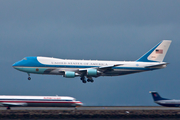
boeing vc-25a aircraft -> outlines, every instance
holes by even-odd
[[[157,93],[159,92],[154,91],[150,91],[150,93],[151,93],[155,103],[156,103],[163,106],[170,107],[180,107],[180,100],[176,100],[172,99],[163,98]]]
[[[5,107],[7,107],[7,109],[10,109],[10,107],[72,107],[81,106],[83,105],[82,102],[78,101],[76,101],[76,99],[72,97],[64,96],[15,96],[1,95],[0,98],[0,106]]]
[[[141,57],[138,60],[134,61],[108,61],[88,60],[78,60],[62,59],[47,57],[39,57],[41,56],[33,57],[26,57],[20,61],[19,61],[12,65],[15,69],[28,73],[28,78],[30,81],[30,73],[41,74],[64,75],[62,76],[68,78],[80,77],[83,83],[86,83],[86,77],[88,82],[94,82],[93,77],[106,76],[117,76],[135,73],[153,70],[164,68],[165,68],[168,63],[164,62],[163,61],[164,58],[171,43],[171,40],[163,40],[158,44]]]

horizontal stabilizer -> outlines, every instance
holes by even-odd
[[[164,64],[153,65],[144,67],[147,68],[157,68],[166,67],[167,64],[170,64],[168,63],[162,63]]]

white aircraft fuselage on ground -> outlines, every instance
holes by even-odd
[[[5,95],[1,95],[0,98],[0,106],[5,107],[7,107],[7,109],[10,109],[10,107],[73,107],[80,106],[84,105],[79,101],[76,101],[76,99],[72,97],[64,96],[13,96]]]
[[[94,82],[93,77],[106,76],[117,76],[135,73],[153,70],[164,68],[165,68],[168,63],[164,62],[163,61],[164,58],[171,43],[171,40],[163,40],[158,44],[141,57],[138,60],[134,61],[109,61],[89,60],[79,60],[61,59],[49,57],[43,57],[39,56],[35,57],[26,57],[20,61],[19,61],[12,65],[15,69],[28,73],[29,77],[28,78],[30,81],[30,73],[39,74],[64,75],[62,76],[68,78],[80,77],[83,83],[86,83],[86,77],[88,82]]]

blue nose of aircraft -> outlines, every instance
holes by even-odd
[[[18,66],[22,66],[22,61],[23,60],[19,61],[13,64],[12,67],[16,68]]]
[[[16,67],[17,66],[17,62],[13,64],[12,67]]]

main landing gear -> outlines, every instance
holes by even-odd
[[[86,83],[85,77],[84,76],[80,78],[84,84],[85,83]]]
[[[28,80],[31,80],[30,74],[28,72]]]
[[[91,78],[88,78],[86,82],[85,76],[84,76],[79,79],[81,79],[83,83],[90,82],[94,83],[93,82],[95,81]]]
[[[7,110],[10,110],[10,108],[11,107],[7,106]]]
[[[92,79],[87,79],[87,82],[92,82],[93,84],[94,80]]]

